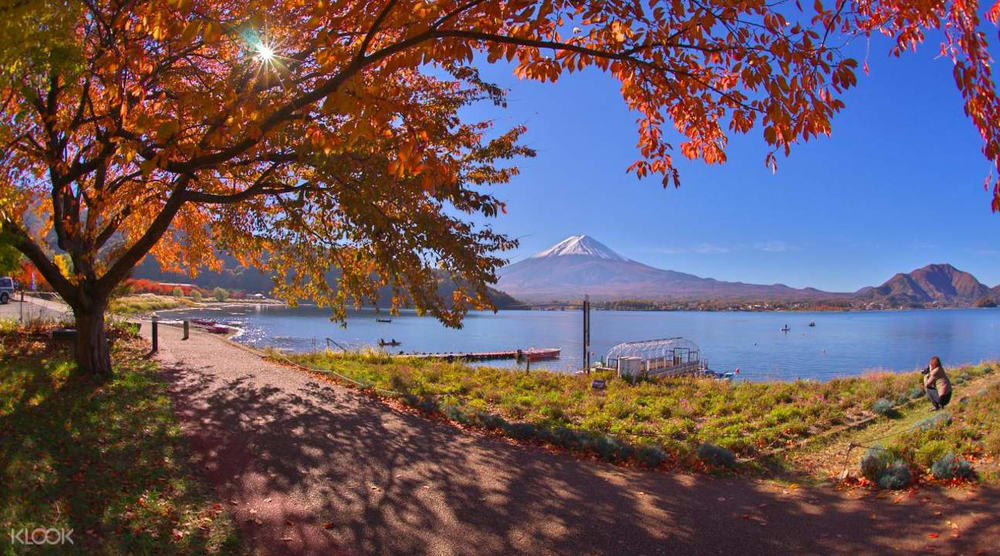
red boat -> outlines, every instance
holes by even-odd
[[[216,325],[218,323],[214,320],[208,319],[193,319],[190,321],[194,324],[198,325],[211,327]]]
[[[539,349],[532,348],[522,352],[523,357],[528,361],[536,361],[558,359],[561,351],[559,348]]]

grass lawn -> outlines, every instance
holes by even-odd
[[[921,393],[919,373],[882,373],[822,382],[810,381],[756,383],[687,378],[631,383],[610,375],[599,376],[607,381],[604,391],[592,390],[589,377],[539,371],[527,373],[416,359],[400,359],[377,355],[347,355],[325,352],[290,356],[298,363],[311,368],[328,369],[377,388],[398,392],[404,400],[427,411],[438,411],[461,422],[467,419],[490,428],[501,428],[511,436],[533,437],[597,453],[607,459],[629,459],[641,448],[661,450],[665,458],[683,467],[697,468],[713,454],[701,452],[705,443],[728,449],[739,457],[761,461],[775,449],[789,448],[826,431],[877,416],[872,410],[877,402],[901,407]],[[994,365],[986,364],[951,370],[952,377],[971,382],[994,373]],[[581,434],[583,438],[565,440],[568,431]]]
[[[42,329],[21,329],[10,323],[0,323],[0,531],[4,533],[3,552],[7,554],[58,548],[59,552],[125,554],[168,553],[231,553],[240,549],[230,514],[212,499],[207,488],[196,480],[186,466],[185,446],[173,415],[165,384],[158,375],[155,363],[142,358],[147,348],[139,339],[114,331],[115,378],[103,384],[75,374],[68,346],[41,336]],[[9,528],[72,528],[74,544],[55,547],[22,547],[10,544]]]

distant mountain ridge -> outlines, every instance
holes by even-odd
[[[744,307],[757,302],[805,303],[809,306],[823,306],[827,300],[842,308],[869,309],[993,306],[1000,300],[1000,285],[991,288],[981,283],[971,274],[960,270],[949,264],[931,264],[907,273],[898,273],[879,286],[866,287],[854,292],[828,292],[813,288],[794,288],[781,284],[764,285],[722,281],[671,270],[659,269],[625,257],[590,236],[574,235],[521,261],[506,266],[498,271],[499,281],[489,292],[490,298],[498,308],[522,307],[526,304],[579,301],[586,293],[595,301],[639,300],[692,303],[703,301],[741,302]],[[224,257],[226,270],[220,273],[206,272],[193,279],[182,274],[164,273],[151,257],[136,268],[135,277],[170,282],[191,282],[205,288],[220,286],[229,289],[268,292],[272,286],[270,278],[255,270],[242,267],[230,258]],[[456,286],[442,274],[437,292],[447,300]],[[386,289],[380,293],[380,299],[387,299],[392,295]]]
[[[862,288],[856,292],[855,297],[862,301],[877,301],[896,306],[921,306],[932,304],[947,306],[969,306],[1000,293],[1000,286],[991,289],[977,280],[972,274],[957,269],[949,264],[931,264],[906,273],[898,273],[880,286]]]
[[[220,287],[231,290],[240,290],[250,293],[257,292],[270,293],[274,285],[272,279],[267,275],[254,268],[243,267],[231,256],[222,256],[223,268],[221,272],[210,271],[201,273],[193,278],[185,274],[164,272],[153,257],[148,257],[134,270],[133,277],[171,283],[190,283],[203,288],[209,289]],[[489,287],[488,296],[492,303],[499,309],[511,308],[520,304],[520,302],[502,291]],[[457,285],[442,272],[438,276],[438,295],[449,302]],[[392,297],[391,288],[387,286],[379,289],[379,305],[384,308]],[[329,275],[329,280],[335,280],[338,275],[335,271]]]
[[[506,266],[500,270],[497,287],[518,299],[531,303],[579,300],[585,293],[598,301],[630,300],[664,301],[711,301],[816,302],[829,301],[845,308],[880,308],[989,306],[1000,301],[1000,285],[991,288],[981,283],[971,274],[957,269],[949,264],[933,264],[905,273],[898,273],[881,285],[863,288],[855,292],[829,292],[811,288],[794,288],[781,284],[764,285],[722,281],[671,270],[660,269],[626,258],[588,235],[574,235],[521,261]]]
[[[498,288],[519,299],[530,302],[575,299],[587,293],[596,300],[606,300],[630,298],[657,299],[757,299],[777,300],[838,298],[851,295],[844,293],[824,292],[813,288],[797,289],[781,284],[763,285],[721,281],[680,272],[655,268],[624,257],[590,236],[576,235],[567,238],[553,246],[519,262],[503,267],[499,272]]]

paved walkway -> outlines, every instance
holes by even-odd
[[[55,321],[72,320],[72,312],[66,305],[60,302],[40,299],[29,296],[25,296],[23,304],[21,300],[21,294],[17,292],[10,302],[4,305],[0,305],[0,320],[13,320],[27,323],[43,321]]]
[[[677,473],[635,471],[475,435],[391,408],[303,372],[272,363],[214,336],[199,333],[181,342],[179,329],[162,326],[159,356],[196,463],[234,514],[249,548],[260,554],[318,554],[760,554],[858,552],[996,553],[1000,536],[1000,493],[993,489],[939,491],[929,488],[897,501],[897,494],[879,498],[867,492],[839,493],[827,488],[792,489],[749,479],[721,479]]]

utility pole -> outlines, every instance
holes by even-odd
[[[589,295],[585,295],[585,298],[583,302],[583,356],[582,360],[584,365],[584,370],[590,375],[590,307]]]

